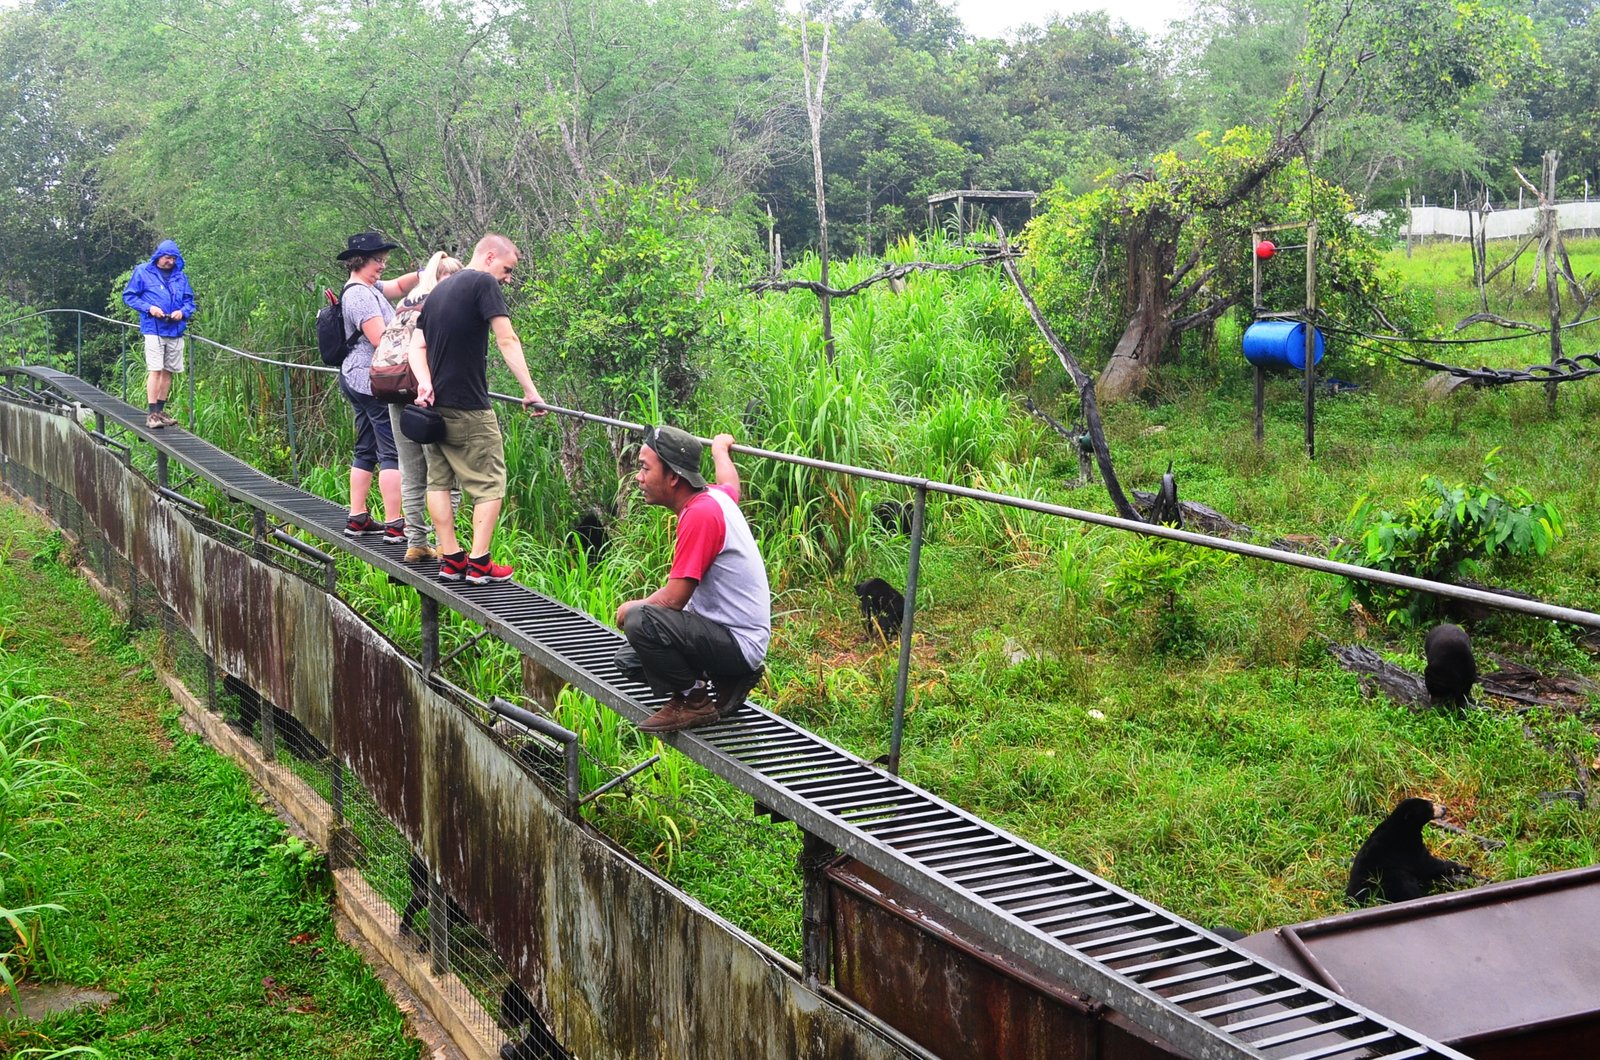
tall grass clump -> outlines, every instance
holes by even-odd
[[[833,301],[837,357],[831,365],[824,356],[817,299],[804,289],[747,300],[739,324],[748,352],[738,384],[740,394],[751,393],[741,441],[824,460],[962,482],[993,471],[998,461],[1018,456],[1020,440],[1035,437],[1006,388],[1017,372],[1017,351],[1023,349],[1014,296],[996,270],[975,267],[958,273],[918,272],[899,284],[879,283],[852,297]],[[780,568],[809,571],[846,569],[859,565],[871,549],[870,507],[883,493],[856,479],[792,465],[760,463],[749,469],[750,493],[778,531],[768,558]],[[964,261],[971,253],[941,240],[924,242],[909,238],[892,247],[885,259],[840,262],[832,275],[835,286],[850,286],[892,261]],[[789,270],[790,278],[815,279],[820,272],[815,258],[806,257]]]
[[[12,679],[0,683],[0,918],[6,926],[4,943],[0,943],[0,981],[12,991],[34,965],[50,960],[44,932],[47,914],[63,912],[62,904],[28,895],[29,888],[13,875],[13,867],[25,867],[29,858],[42,855],[52,827],[60,823],[49,815],[58,807],[77,801],[85,784],[81,773],[51,757],[65,719],[52,712],[56,702],[45,696],[19,694]]]

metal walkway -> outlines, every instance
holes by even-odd
[[[1199,1060],[1254,1056],[1271,1060],[1349,1060],[1356,1057],[1420,1058],[1465,1056],[1285,970],[960,809],[751,703],[722,723],[662,737],[679,751],[798,826],[906,887],[1074,989],[1104,1003]],[[65,373],[43,368],[16,369],[120,425],[232,498],[316,535],[474,621],[629,720],[642,721],[660,701],[644,686],[620,677],[611,660],[623,637],[610,627],[515,582],[480,586],[440,583],[434,565],[412,567],[399,562],[404,545],[344,536],[346,508],[270,478],[181,428],[146,429],[142,411]]]

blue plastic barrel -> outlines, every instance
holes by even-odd
[[[1273,320],[1255,322],[1246,329],[1242,342],[1244,357],[1253,365],[1264,368],[1285,367],[1303,371],[1305,367],[1305,324],[1295,321]],[[1324,341],[1320,332],[1314,329],[1314,363],[1321,363],[1324,351]]]

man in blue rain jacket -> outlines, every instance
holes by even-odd
[[[136,266],[123,293],[124,302],[140,314],[140,329],[143,336],[147,371],[148,427],[157,428],[175,425],[177,420],[164,412],[174,373],[183,371],[184,332],[195,310],[194,295],[184,270],[184,260],[176,243],[170,239],[161,242],[147,263]]]

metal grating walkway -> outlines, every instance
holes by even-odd
[[[1296,1060],[1445,1057],[1465,1059],[1464,1055],[1287,971],[954,806],[751,703],[723,723],[665,736],[664,741],[794,823],[989,935],[999,945],[1126,1016],[1199,1060],[1242,1057]],[[272,479],[180,428],[145,429],[145,413],[63,372],[27,367],[20,371],[113,420],[233,498],[317,535],[481,625],[620,714],[637,723],[661,701],[644,686],[620,677],[611,661],[623,638],[608,626],[514,582],[483,586],[447,585],[433,577],[437,565],[411,567],[400,562],[404,545],[344,536],[345,508]]]

